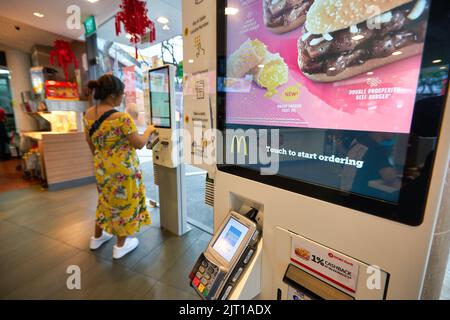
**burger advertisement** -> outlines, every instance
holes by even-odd
[[[225,88],[227,95],[227,122],[233,124],[328,129],[400,133],[409,133],[411,124],[426,32],[430,0],[229,0],[227,6],[234,9],[227,17],[227,76]]]

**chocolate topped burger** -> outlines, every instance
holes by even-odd
[[[363,1],[347,0],[316,0],[308,12],[302,36],[298,42],[300,68],[307,77],[318,82],[332,82],[346,79],[384,65],[422,53],[426,30],[426,18],[428,14],[428,0],[367,0]]]
[[[285,33],[295,29],[305,23],[306,17],[306,13],[314,1],[315,0],[263,0],[264,22],[266,27],[275,33]]]

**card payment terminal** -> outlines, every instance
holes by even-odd
[[[257,224],[254,220],[258,211],[252,210],[247,217],[233,211],[229,214],[209,244],[205,252],[201,254],[190,274],[190,284],[201,297],[206,300],[226,300],[231,294],[240,277],[256,251],[257,245],[260,238],[260,234]]]

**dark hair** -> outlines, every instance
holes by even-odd
[[[107,99],[111,95],[119,95],[124,93],[125,86],[123,82],[115,76],[110,74],[106,74],[102,76],[97,80],[89,81],[88,86],[91,93],[94,92],[94,96],[93,96],[95,100],[103,100]]]

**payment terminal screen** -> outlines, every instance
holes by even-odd
[[[232,218],[231,218],[225,227],[222,232],[213,246],[213,249],[221,255],[226,261],[230,262],[241,244],[246,235],[249,230],[249,228]]]
[[[152,124],[158,127],[163,128],[171,128],[171,121],[170,116],[171,112],[170,105],[170,84],[169,69],[165,67],[160,69],[152,70],[149,73],[150,102],[151,108]]]

